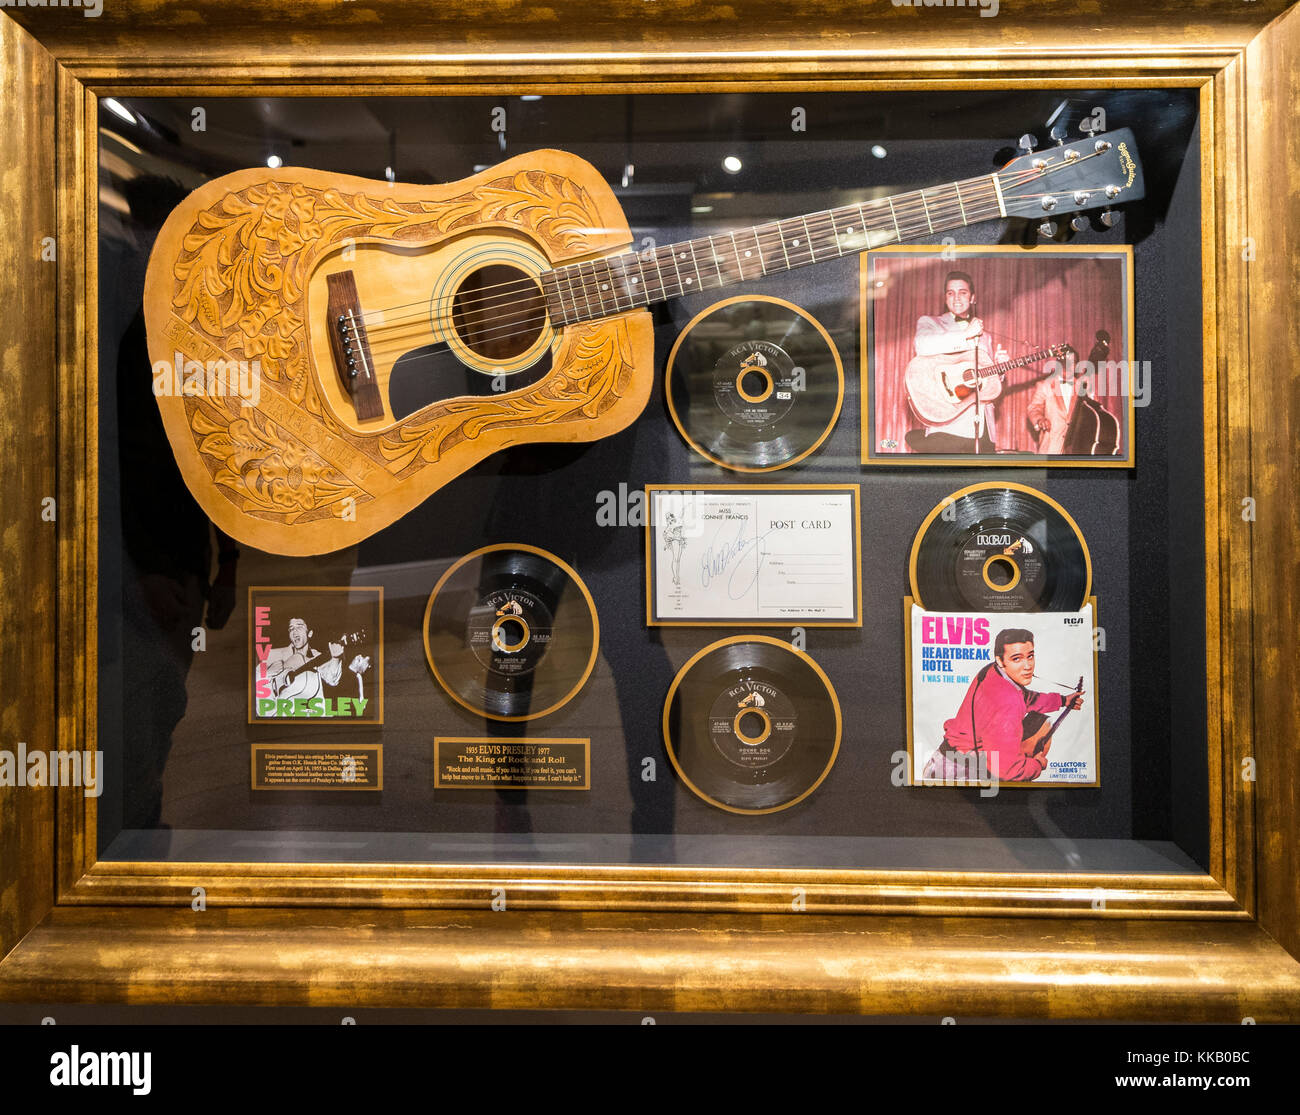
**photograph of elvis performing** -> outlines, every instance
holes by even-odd
[[[965,618],[972,636],[965,647],[912,647],[913,741],[914,784],[971,785],[993,781],[1014,784],[1097,784],[1095,712],[1085,711],[1093,684],[1091,620],[1064,613],[1000,616],[969,613]],[[1040,635],[1028,627],[1000,625],[1032,620]],[[953,664],[948,671],[934,669],[947,660]],[[959,702],[954,682],[963,685]],[[937,630],[914,624],[914,631]]]
[[[251,683],[250,692],[250,722],[288,719],[315,722],[343,719],[356,723],[382,723],[382,663],[379,652],[382,617],[380,589],[286,589],[261,587],[251,589],[249,606]]]
[[[937,463],[1042,464],[1045,459],[1122,466],[1131,463],[1133,409],[1148,402],[1151,386],[1147,368],[1132,361],[1131,253],[1129,248],[922,247],[875,250],[863,257],[864,360],[864,463]]]

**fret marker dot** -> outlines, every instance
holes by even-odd
[[[637,277],[633,277],[632,276],[631,281],[634,285],[640,281]]]
[[[685,280],[688,285],[694,281],[689,277]]]
[[[602,284],[601,289],[604,290],[608,290],[609,288],[608,284]]]
[[[794,239],[792,243],[792,245],[797,247],[800,243],[800,239]]]
[[[746,258],[748,258],[752,255],[751,251],[747,250],[744,254]]]

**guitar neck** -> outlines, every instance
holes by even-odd
[[[332,656],[323,651],[319,651],[312,658],[307,660],[300,666],[285,673],[284,681],[285,685],[304,672],[316,668],[323,663],[328,662]],[[331,641],[340,644],[345,647],[355,643],[365,638],[366,632],[364,628],[359,630],[343,634]]]
[[[978,375],[983,378],[995,375],[1001,376],[1012,370],[1045,360],[1055,355],[1054,349],[1048,348],[998,364],[978,369]]]
[[[1072,710],[1072,707],[1067,703],[1060,713],[1053,722],[1050,728],[1038,745],[1040,748],[1051,739],[1054,734],[1064,720]],[[1074,693],[1080,692],[1077,688]],[[1080,682],[1080,689],[1083,683]]]
[[[878,247],[1007,215],[997,174],[990,174],[869,201],[654,248],[561,266],[540,276],[551,320],[558,326],[602,318],[695,292],[725,287]]]

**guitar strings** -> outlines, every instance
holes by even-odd
[[[878,199],[855,206],[845,206],[832,210],[824,210],[809,214],[801,218],[788,218],[771,222],[742,231],[754,232],[761,251],[763,247],[762,241],[756,230],[777,226],[776,233],[769,234],[769,239],[774,234],[784,247],[784,237],[780,230],[779,226],[789,221],[802,219],[806,226],[808,221],[816,220],[820,229],[829,220],[833,231],[836,223],[835,213],[848,209],[856,209],[865,220],[864,208],[869,205],[875,211],[888,206],[894,219],[900,210],[909,218],[919,213],[924,213],[927,217],[927,221],[932,210],[925,196],[925,189],[911,193]],[[979,176],[929,188],[937,191],[948,186],[954,187],[956,192],[956,208],[952,201],[938,201],[936,208],[942,218],[947,218],[960,212],[967,223],[971,223],[959,190],[964,184],[970,189],[987,189],[985,183],[987,179],[996,178],[1004,189],[1013,189],[1028,182],[1040,179],[1059,170],[1099,156],[1105,152],[1098,151],[1081,157],[1069,163],[1064,162],[1042,170],[1024,170],[1010,174],[997,174],[993,176]],[[496,295],[487,295],[488,291],[505,289],[524,290],[537,293],[539,288],[536,280],[530,277],[517,280],[511,280],[481,288],[476,293],[487,296],[476,299],[467,299],[462,302],[468,305],[495,300]],[[435,304],[431,304],[427,298],[412,302],[374,309],[359,316],[363,324],[369,318],[378,317],[388,321],[387,315],[396,310],[420,306],[423,312],[415,316],[422,318],[426,316],[425,310],[430,311],[440,308]],[[1057,190],[1014,196],[1011,200],[1022,201],[1032,198],[1066,194],[1072,192],[1067,190]],[[579,263],[566,265],[553,269],[552,273],[558,275],[583,266]],[[985,196],[977,196],[971,207],[987,204],[991,199]],[[639,263],[645,257],[639,253],[623,253],[637,258]],[[699,272],[693,248],[691,252],[692,264]],[[656,254],[653,258],[657,269],[663,267]],[[584,283],[584,292],[587,279],[579,270],[579,279]],[[710,241],[710,250],[714,236],[696,239]],[[976,220],[986,219],[993,214],[988,214],[983,216],[976,216]],[[691,240],[683,243],[693,245],[697,240]],[[728,235],[735,235],[730,233],[719,233],[718,237]],[[1099,189],[1090,189],[1087,193],[1099,192]],[[455,295],[442,301],[454,301]],[[591,264],[602,261],[583,261]],[[603,257],[606,261],[616,257]],[[588,300],[588,310],[592,309]],[[571,286],[569,293],[574,294]],[[681,253],[683,259],[686,253]]]
[[[501,304],[502,311],[524,306],[513,313],[496,313],[490,323],[456,333],[468,347],[485,342],[500,342],[530,334],[539,334],[548,321],[544,306],[537,306],[540,295],[534,283],[520,284],[532,289],[530,296]],[[421,313],[410,318],[398,320],[386,326],[370,331],[383,337],[369,348],[371,355],[408,350],[414,337],[431,336],[430,345],[448,344],[445,340],[440,340],[428,315]],[[986,219],[999,213],[998,209],[976,210],[974,220]],[[351,324],[348,331],[359,337],[357,327]],[[702,282],[701,290],[710,288],[703,281],[703,275],[698,275]],[[942,209],[937,206],[932,211],[944,215]],[[967,218],[971,216],[973,205],[966,210]],[[447,324],[445,317],[439,324],[445,329]],[[811,258],[814,254],[810,246],[810,262],[818,262]],[[595,320],[597,315],[591,317],[578,320]],[[1030,343],[1021,341],[1027,347],[1032,347]],[[524,328],[514,328],[519,323]],[[825,223],[820,219],[819,228]]]
[[[442,306],[438,302],[427,299],[367,311],[358,318],[363,323],[369,325],[370,320],[375,319],[381,327],[405,320],[411,315],[391,316],[394,311],[411,307],[420,307],[420,312],[413,316],[422,320],[428,317],[432,310],[442,308],[447,304],[455,301],[456,295],[441,299]],[[483,297],[461,299],[461,306],[472,306],[497,300],[500,296],[487,293],[493,291],[510,290],[528,292],[529,296],[541,294],[538,278],[532,277],[517,279],[480,288],[474,293]],[[642,254],[628,252],[575,264],[567,264],[553,269],[551,273],[566,278],[573,272],[577,272],[575,278],[585,286],[591,279],[597,277],[594,273],[582,274],[579,269],[586,263],[594,264],[624,257],[635,259],[642,270],[647,257]],[[785,239],[779,229],[769,233],[758,231],[784,223],[778,220],[740,231],[745,234],[753,234],[757,246],[764,251],[774,245],[784,245]],[[959,210],[949,201],[942,205],[924,206],[916,202],[895,204],[895,211],[903,213],[906,219],[925,208],[943,218],[956,214]],[[806,215],[804,223],[816,222],[818,229],[825,229],[829,220],[832,229],[837,221],[830,210]],[[711,240],[736,235],[728,231],[709,237],[702,237],[697,240]],[[560,291],[561,295],[568,294],[576,302],[576,292],[571,285],[567,291]],[[650,261],[662,272],[663,262],[656,257],[650,257]],[[692,249],[692,265],[697,271],[697,277],[704,279],[698,273],[698,262]],[[984,199],[970,204],[966,209],[973,209],[978,205],[984,204]],[[682,246],[696,244],[696,240],[682,242]],[[680,283],[680,270],[674,261],[670,260],[677,271]],[[584,297],[588,310],[592,309],[589,299]],[[867,234],[873,231],[886,231],[882,229],[868,229]],[[710,247],[716,257],[716,248]],[[685,258],[684,252],[678,257]],[[863,208],[859,207],[840,207],[845,208]],[[849,235],[858,235],[850,231]]]
[[[501,303],[499,310],[509,310],[524,306],[513,313],[496,313],[490,327],[468,330],[464,337],[471,343],[487,340],[501,341],[535,331],[533,323],[544,324],[546,319],[545,311],[536,305],[540,296],[535,283],[529,282],[521,284],[499,284],[504,286],[522,285],[532,290],[529,297]],[[431,333],[430,314],[421,313],[410,317],[397,319],[384,326],[367,330],[368,336],[378,335],[385,339],[371,345],[371,354],[391,350],[392,345],[384,346],[397,335],[409,337],[412,333]],[[996,206],[983,206],[973,203],[965,209],[968,216],[976,221],[999,214]],[[832,231],[835,227],[834,219],[810,214],[807,219],[811,241],[814,222],[819,230]],[[948,202],[949,210],[937,205],[930,211],[942,219],[950,212],[956,214],[957,207]],[[521,318],[529,323],[527,328],[520,329],[508,328]],[[769,236],[767,244],[758,239],[760,250],[765,252],[773,242]],[[701,289],[710,289],[697,269],[697,276],[701,281]],[[355,325],[349,325],[349,331],[359,336]],[[815,253],[810,244],[808,249],[812,263]],[[446,325],[445,317],[440,324]]]
[[[1059,345],[1048,348],[1037,348],[1031,352],[983,367],[969,367],[965,370],[976,373],[970,379],[963,373],[962,381],[963,385],[970,387],[996,376],[1003,377],[1013,371],[1044,362],[1050,358],[1059,358]],[[1004,392],[1026,386],[1037,381],[1030,380],[1023,384],[1014,384],[1003,388]],[[958,366],[965,361],[954,361]],[[951,354],[939,354],[945,356]]]
[[[527,308],[512,314],[495,314],[489,327],[480,327],[468,330],[462,340],[469,345],[491,341],[498,342],[533,333],[537,333],[545,327],[547,316],[543,297],[536,281],[529,278],[494,285],[498,288],[529,291],[526,297],[500,303],[499,310],[508,310],[521,305]],[[960,198],[960,181],[956,186],[956,202],[937,200],[932,208],[924,198],[924,191],[920,191],[917,201],[895,202],[891,199],[883,199],[870,203],[874,209],[880,209],[882,203],[890,206],[892,219],[896,222],[899,209],[909,218],[920,210],[925,212],[928,224],[932,224],[932,216],[937,213],[942,221],[960,212],[964,223],[988,219],[1000,212],[1002,207],[990,206],[989,199],[981,198],[973,202],[969,208],[974,211],[974,218]],[[391,342],[396,340],[393,334],[408,334],[413,329],[436,336],[429,320],[432,315],[431,308],[429,313],[422,312],[405,319],[399,318],[374,330],[375,334],[384,334],[384,340],[371,348],[371,355],[393,350]],[[808,234],[808,263],[816,262],[812,229],[814,224],[820,232],[829,231],[832,236],[839,237],[835,213],[851,207],[842,207],[838,210],[824,210],[800,218]],[[786,238],[781,229],[782,221],[776,221],[750,229],[762,255],[775,239],[779,241],[788,263],[788,250],[785,243]],[[1034,171],[1020,172],[1021,183],[1012,182],[1012,188],[1026,181],[1041,178],[1056,168],[1050,168],[1042,172]],[[1040,191],[1032,194],[1016,195],[1011,200],[1022,201],[1030,198],[1065,194],[1071,191]],[[692,264],[701,283],[700,290],[708,289],[708,285],[699,269],[699,264],[692,247],[691,255]],[[719,287],[727,284],[720,271],[720,262],[713,244],[714,237],[707,237],[715,258],[715,266],[719,266]],[[495,301],[494,297],[484,297],[465,301],[471,305]],[[585,290],[586,276],[578,275],[584,284],[584,299],[590,312],[592,308]],[[512,324],[521,318],[527,322],[527,326],[521,329],[513,328]],[[1072,164],[1059,164],[1060,166],[1073,165],[1102,153],[1083,156]],[[662,266],[657,257],[654,261],[663,285]],[[348,327],[354,336],[359,336],[357,326],[353,324]],[[759,230],[775,226],[775,232],[765,234]],[[680,285],[682,275],[674,260],[674,269],[678,271],[678,280]],[[575,293],[571,287],[569,292],[577,309]],[[444,315],[439,324],[445,329],[448,324]],[[399,341],[399,347],[409,347],[409,341]],[[856,207],[865,219],[864,205]],[[869,241],[870,231],[882,231],[877,229],[865,229]],[[803,246],[792,240],[790,247]],[[851,228],[845,235],[856,235]],[[426,305],[422,302],[407,305]],[[540,306],[536,305],[540,299],[544,303]],[[434,340],[434,344],[447,343]],[[377,315],[383,311],[371,311]],[[615,313],[624,312],[616,308]],[[963,181],[983,181],[981,179]],[[763,244],[766,235],[767,245]],[[604,314],[603,304],[600,313]],[[638,256],[639,266],[642,259]]]
[[[501,342],[529,333],[538,333],[546,324],[549,316],[544,300],[535,286],[530,283],[525,285],[529,296],[500,303],[490,320],[483,320],[455,331],[470,346],[485,342]],[[368,332],[378,337],[371,349],[372,353],[390,350],[394,344],[407,345],[412,337],[422,335],[436,337],[449,331],[445,315],[438,321],[432,321],[432,314],[421,313],[404,319],[398,319]],[[611,309],[602,305],[601,312],[563,324],[575,324],[583,320],[591,320],[636,308],[638,303],[634,301],[628,307]],[[697,267],[697,275],[701,280],[700,290],[714,289]],[[990,209],[987,213],[976,211],[976,220],[995,215],[997,211]],[[359,329],[353,323],[345,331],[359,337]],[[732,281],[720,274],[717,289]],[[810,245],[808,263],[818,262]],[[1029,347],[1032,343],[1016,338],[1016,343]],[[645,306],[658,299],[648,299]]]
[[[467,330],[459,335],[470,345],[487,341],[503,341],[537,331],[546,324],[547,316],[544,308],[536,305],[540,300],[540,292],[535,283],[525,282],[511,285],[531,290],[529,296],[500,304],[499,310],[515,310],[515,313],[498,313],[494,315],[490,326]],[[431,321],[432,313],[423,313],[397,319],[377,328],[367,328],[367,336],[383,337],[370,346],[371,355],[409,347],[411,336],[426,335],[437,336]],[[973,204],[966,207],[966,216],[977,221],[998,215],[999,209],[995,206],[982,209]],[[930,211],[941,218],[947,215],[941,207],[935,205]],[[697,267],[697,276],[701,281],[700,290],[713,289],[705,282]],[[760,251],[765,251],[773,244],[770,239],[766,244],[759,238]],[[359,337],[359,330],[355,324],[349,324],[347,331]],[[807,218],[811,240],[815,214]],[[817,228],[827,227],[825,218],[818,218]],[[521,320],[528,323],[525,328],[513,328]],[[445,330],[447,323],[445,316],[438,322]],[[809,247],[810,262],[821,262],[813,259],[814,251]],[[958,208],[954,205],[950,211],[955,214]],[[579,320],[594,320],[597,315],[591,317]]]
[[[898,195],[897,199],[891,198],[881,198],[855,206],[845,206],[832,210],[824,210],[804,215],[804,220],[816,219],[824,223],[827,216],[833,220],[833,214],[848,209],[856,209],[860,212],[868,205],[875,207],[886,206],[893,200],[895,211],[901,211],[909,215],[920,211],[926,207],[926,203],[914,200],[903,200],[910,195]],[[373,316],[384,316],[396,310],[417,306],[422,308],[429,305],[429,299],[421,299],[416,301],[367,311],[360,316],[363,322]],[[480,288],[479,293],[508,287],[521,288],[531,287],[536,288],[537,284],[535,280],[530,278],[522,280],[512,280]],[[617,257],[603,257],[602,259],[562,265],[552,270],[558,273],[580,268],[587,263],[595,263]],[[753,232],[789,221],[799,220],[799,217],[780,219],[742,230],[742,232]],[[984,184],[988,176],[962,180],[954,184],[959,188],[963,185],[978,183]],[[694,243],[698,240],[711,239],[715,237],[701,237],[664,247],[676,247]],[[941,203],[948,208],[942,211],[946,215],[957,212],[951,201]],[[769,234],[769,238],[774,235],[778,240],[783,240],[779,230],[773,234]],[[620,253],[626,255],[644,258],[642,253]],[[980,198],[972,204],[980,204],[990,199]],[[715,235],[719,237],[733,234],[724,232]],[[579,278],[585,281],[587,277],[579,274]],[[1019,172],[1030,173],[1037,178],[1037,172]],[[930,187],[937,190],[945,187]],[[491,297],[479,301],[492,300]],[[449,298],[443,301],[453,300]]]
[[[542,307],[532,306],[510,313],[494,315],[491,321],[474,328],[455,330],[455,336],[468,348],[487,343],[502,343],[517,338],[528,336],[540,337],[548,323],[548,315]],[[368,348],[371,358],[409,351],[416,347],[421,348],[451,346],[446,338],[446,322],[440,323],[445,331],[440,334],[422,314],[419,319],[378,331],[380,337]],[[514,353],[500,359],[509,360],[522,353]],[[355,327],[349,327],[349,332],[359,337]],[[415,344],[422,338],[427,338],[427,344]],[[478,352],[488,360],[493,357]],[[594,317],[580,320],[599,320]],[[486,370],[483,374],[494,374]]]
[[[829,219],[832,226],[836,223],[834,215],[848,209],[856,209],[864,217],[863,210],[869,206],[873,211],[891,208],[894,213],[902,213],[908,218],[920,214],[937,212],[945,218],[962,212],[966,209],[995,202],[995,195],[980,195],[968,207],[959,195],[957,202],[936,199],[934,207],[924,198],[925,189],[906,194],[877,199],[854,206],[844,206],[808,214],[803,217],[787,218],[770,222],[743,231],[750,232],[802,219],[806,222],[816,220],[823,228]],[[428,299],[421,299],[416,301],[368,310],[359,317],[362,322],[379,317],[388,320],[387,315],[397,310],[411,307],[432,308]],[[508,288],[537,290],[537,282],[532,277],[489,285],[479,289],[478,294]],[[973,191],[980,189],[987,191],[989,176],[979,176],[935,187],[926,187],[936,191],[954,186],[959,190],[963,185]],[[1016,181],[1014,175],[1007,175],[1003,188],[1013,188],[1026,181],[1038,179],[1058,168],[1050,168],[1041,172],[1034,170],[1015,172],[1020,180]],[[552,270],[557,274],[582,267],[581,263],[563,265]],[[774,237],[782,243],[784,239],[778,228],[776,232],[767,234],[769,245]],[[471,304],[475,302],[492,301],[496,296],[489,295],[484,298],[466,300]],[[731,235],[725,232],[712,237],[696,238],[702,240]],[[623,253],[639,258],[644,258],[641,253]],[[1082,156],[1076,163],[1095,156]],[[449,303],[455,296],[451,296],[442,300]],[[592,260],[583,263],[597,263],[603,260]],[[696,239],[681,243],[694,244]],[[586,276],[578,275],[585,282]],[[602,257],[605,260],[618,257]],[[1054,191],[1061,194],[1069,191]],[[1005,176],[997,175],[1000,180]]]

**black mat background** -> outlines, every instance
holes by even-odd
[[[369,115],[415,136],[449,179],[500,156],[483,125],[489,104],[510,103],[509,156],[536,147],[563,147],[591,160],[615,183],[627,161],[637,172],[625,209],[636,234],[665,242],[709,232],[709,217],[690,214],[692,192],[729,189],[770,194],[772,206],[745,223],[822,207],[827,190],[879,184],[902,190],[993,170],[1021,130],[1038,131],[1058,100],[1107,107],[1110,125],[1135,128],[1150,192],[1111,232],[1081,232],[1072,242],[1135,245],[1137,357],[1154,365],[1152,405],[1137,411],[1136,469],[860,468],[857,258],[849,258],[725,291],[689,297],[656,310],[656,386],[642,419],[615,437],[585,446],[524,448],[494,457],[358,548],[357,566],[449,559],[491,542],[522,541],[551,550],[579,569],[599,606],[602,662],[584,692],[560,712],[527,726],[531,735],[592,736],[594,787],[585,803],[561,794],[434,793],[426,773],[433,734],[504,735],[521,728],[477,721],[440,694],[413,635],[424,601],[389,602],[386,767],[393,772],[382,795],[252,795],[247,784],[247,731],[237,706],[229,718],[230,778],[217,785],[173,788],[228,820],[220,828],[451,833],[510,831],[929,837],[1051,836],[1172,841],[1203,866],[1207,861],[1199,165],[1194,93],[1174,89],[1130,92],[906,94],[726,94],[686,97],[500,98],[367,101]],[[668,421],[662,390],[662,366],[681,327],[709,303],[747,290],[794,301],[818,317],[839,345],[849,389],[838,425],[818,454],[767,479],[781,484],[861,481],[865,626],[860,630],[808,630],[807,649],[830,675],[843,705],[846,729],[840,758],[821,790],[792,811],[759,818],[731,816],[695,800],[671,775],[660,739],[661,703],[676,669],[692,652],[736,629],[650,630],[644,626],[643,531],[596,525],[597,493],[649,483],[724,483],[750,479],[712,467],[691,453]],[[901,606],[910,540],[926,512],[949,491],[997,478],[1039,486],[1074,514],[1091,549],[1106,650],[1100,655],[1101,787],[1004,793],[985,801],[971,791],[896,788],[891,755],[905,745]],[[119,644],[121,563],[113,381],[118,339],[139,307],[140,253],[105,236],[101,254],[101,610],[100,743],[112,765],[141,737],[124,694],[144,683],[140,664],[122,660]],[[190,101],[132,101],[173,137],[173,159],[211,174],[261,161],[262,141],[223,119],[257,119],[256,105],[207,100],[208,134],[186,131]],[[345,114],[338,143],[310,145],[295,161],[379,177],[385,157],[367,131],[349,144]],[[1026,234],[1023,222],[993,222],[951,234],[961,243],[1015,242]],[[101,802],[101,838],[106,845],[122,824],[112,787]],[[279,558],[279,584],[311,583],[312,563]],[[410,700],[394,700],[393,680],[422,670],[427,681]],[[723,153],[742,151],[747,170],[733,179],[718,168]],[[809,132],[790,132],[791,105],[807,109]],[[645,756],[661,764],[655,783],[639,778]],[[312,109],[327,121],[341,102],[322,101]],[[244,585],[232,624],[244,624]],[[870,144],[884,144],[888,158],[872,158]]]

